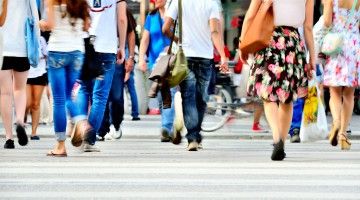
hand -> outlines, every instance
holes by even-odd
[[[146,61],[144,59],[140,59],[139,62],[139,69],[143,72],[145,73],[147,70],[148,69]]]
[[[226,57],[221,57],[221,63],[219,67],[220,72],[223,73],[227,73],[229,72],[228,63],[228,58]]]
[[[305,65],[305,70],[307,74],[307,76],[309,80],[313,78],[313,73],[315,69],[316,71],[316,63],[314,59],[310,58],[309,64]]]
[[[45,21],[44,20],[40,20],[39,23],[39,27],[41,31],[47,31],[47,25]]]
[[[123,63],[125,59],[125,50],[123,47],[122,49],[118,49],[117,56],[117,64],[119,64],[119,65]]]
[[[247,62],[248,58],[248,54],[246,54],[242,53],[240,49],[239,50],[239,54],[241,62],[245,64],[249,64]]]
[[[133,58],[128,58],[130,59],[126,60],[125,65],[125,70],[127,73],[132,71],[134,66],[134,62]]]

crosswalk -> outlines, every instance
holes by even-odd
[[[137,139],[125,138],[119,141],[110,141],[97,143],[103,152],[97,153],[83,153],[68,144],[68,158],[54,158],[45,156],[46,152],[54,143],[54,139],[45,139],[31,143],[26,147],[19,147],[14,150],[8,150],[0,149],[0,199],[319,199],[360,199],[360,141],[354,141],[352,150],[348,152],[342,152],[337,148],[330,147],[326,141],[304,144],[286,144],[287,157],[284,162],[274,162],[270,161],[271,145],[271,140],[244,140],[204,139],[204,150],[197,152],[186,152],[184,143],[178,146],[167,143],[162,143],[154,139]]]

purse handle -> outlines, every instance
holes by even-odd
[[[167,52],[168,55],[172,54],[171,53],[172,47],[174,40],[175,34],[177,23],[179,23],[179,38],[178,42],[179,48],[182,48],[182,0],[178,0],[178,18],[175,22],[174,27],[174,32],[171,38],[171,41],[170,46]]]

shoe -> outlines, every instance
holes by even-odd
[[[160,115],[161,113],[160,109],[149,109],[148,115]]]
[[[36,135],[34,136],[30,136],[30,140],[40,140],[40,137]]]
[[[351,143],[347,136],[345,134],[341,134],[340,137],[339,142],[340,140],[340,144],[341,150],[350,150],[351,146]]]
[[[255,123],[254,122],[252,129],[253,132],[269,132],[263,128],[260,124],[259,122]]]
[[[181,132],[181,131],[175,129],[177,128],[174,128],[173,133],[172,143],[176,145],[180,144],[182,139]]]
[[[18,139],[18,143],[22,146],[24,146],[28,144],[28,139],[24,126],[23,126],[19,124],[17,124],[16,127],[16,131]]]
[[[137,121],[142,120],[138,117],[134,117],[133,116],[132,121]]]
[[[331,131],[330,129],[329,137],[329,141],[332,146],[337,146],[338,142],[338,137],[339,127],[334,125],[333,124]]]
[[[275,161],[282,161],[285,157],[286,155],[284,151],[284,144],[283,140],[280,140],[279,142],[273,145],[274,146],[273,151],[271,157],[272,160]]]
[[[171,140],[171,136],[170,138],[169,133],[166,129],[162,128],[161,131],[161,142],[170,142]]]
[[[82,120],[78,122],[77,122],[74,127],[72,131],[71,138],[71,142],[73,146],[78,147],[83,143],[84,138],[86,138],[87,133],[89,133],[91,129],[91,127],[88,122],[87,120]]]
[[[9,139],[7,140],[6,141],[4,145],[4,148],[7,149],[14,149],[15,148],[14,141],[15,140]]]
[[[193,142],[189,142],[187,149],[189,151],[198,151],[199,143],[195,141],[191,141]]]
[[[97,135],[96,136],[96,141],[105,141],[105,138],[101,136]]]
[[[84,142],[81,147],[81,150],[84,152],[100,152],[100,149],[95,145],[96,144],[92,145],[86,142]]]
[[[119,130],[116,130],[113,124],[112,126],[111,124],[110,129],[110,130],[108,134],[106,134],[104,138],[107,140],[117,140],[121,138],[122,136],[122,131],[120,127]]]
[[[291,135],[290,142],[293,143],[300,143],[300,138],[299,134],[300,130],[298,129],[294,129],[293,132],[292,137]]]

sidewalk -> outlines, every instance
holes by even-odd
[[[273,138],[270,132],[266,133],[259,133],[251,131],[252,123],[252,117],[249,118],[235,119],[226,124],[225,126],[218,130],[214,132],[206,132],[202,134],[206,138],[229,139],[262,139],[269,140]],[[159,138],[160,132],[160,115],[154,116],[146,115],[140,116],[141,120],[139,121],[132,121],[130,116],[126,115],[122,126],[123,136],[125,138],[134,138],[151,139],[155,139]],[[360,116],[354,115],[351,122],[350,127],[352,131],[350,139],[355,140],[360,140]],[[46,138],[53,138],[54,136],[53,125],[40,125],[38,129],[38,136]],[[4,132],[2,123],[0,120],[0,137],[3,138],[4,136]],[[270,130],[265,121],[262,121],[262,123],[267,130]],[[30,124],[27,128],[28,135],[29,133],[30,135],[31,127]],[[328,119],[329,127],[330,125],[331,119],[329,116]]]

